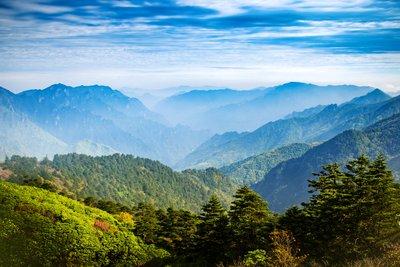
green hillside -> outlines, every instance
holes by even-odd
[[[106,265],[111,266],[122,265],[137,266],[153,260],[167,256],[167,252],[145,244],[130,231],[133,225],[129,218],[119,220],[115,217],[103,211],[86,206],[76,201],[42,189],[0,181],[0,266],[73,266]]]
[[[126,155],[116,154],[109,156],[95,157],[77,154],[69,154],[65,155],[55,155],[53,161],[46,160],[40,161],[33,158],[14,156],[6,160],[2,166],[13,173],[8,178],[12,182],[38,184],[66,194],[75,194],[77,198],[92,197],[118,202],[130,206],[145,201],[154,203],[161,208],[171,207],[198,210],[202,202],[206,201],[212,193],[217,194],[225,204],[229,203],[232,194],[236,188],[235,184],[215,169],[208,169],[201,171],[192,171],[176,172],[157,161]]]
[[[286,146],[254,156],[245,159],[224,167],[220,168],[221,172],[238,182],[250,184],[260,181],[271,169],[277,165],[282,162],[290,159],[299,157],[312,147],[311,145],[299,143],[297,143]]]
[[[327,141],[309,150],[302,156],[298,158],[289,160],[281,163],[274,168],[258,183],[254,187],[270,204],[273,210],[281,211],[290,206],[295,204],[299,204],[304,201],[309,197],[307,190],[308,180],[312,178],[312,173],[316,173],[321,170],[321,166],[334,162],[342,164],[349,160],[364,154],[374,158],[380,154],[385,155],[389,160],[394,158],[392,166],[396,174],[396,162],[396,157],[400,156],[400,113],[387,119],[378,122],[367,128],[362,131],[352,130],[346,131]]]

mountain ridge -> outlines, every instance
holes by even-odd
[[[350,159],[353,159],[363,154],[371,157],[375,157],[382,153],[389,159],[398,157],[400,154],[400,112],[388,118],[379,121],[361,130],[348,130],[321,144],[311,149],[300,157],[283,162],[274,167],[261,181],[252,187],[263,196],[270,204],[274,210],[280,211],[292,205],[299,204],[307,199],[308,195],[307,191],[308,179],[312,179],[312,174],[320,171],[321,166],[329,163],[336,162],[343,164]]]
[[[392,98],[383,93],[376,97],[377,93],[370,95],[366,95],[362,98],[354,102],[349,101],[340,105],[334,104],[326,106],[319,112],[308,117],[294,117],[287,119],[282,119],[265,124],[254,131],[246,134],[236,139],[228,141],[206,151],[202,151],[196,150],[190,154],[178,165],[182,168],[189,166],[195,167],[206,165],[204,166],[220,167],[269,150],[292,143],[301,142],[315,142],[327,140],[347,129],[356,128],[362,128],[376,121],[397,113],[400,109],[400,97]],[[367,103],[366,101],[367,97],[371,100]]]
[[[60,155],[56,154],[52,160],[46,159],[41,161],[31,157],[11,156],[4,163],[0,163],[0,167],[4,170],[8,170],[13,175],[0,178],[20,184],[33,183],[44,179],[49,184],[63,184],[63,191],[72,193],[79,198],[94,197],[98,199],[110,200],[130,206],[146,201],[151,202],[161,208],[173,207],[194,210],[200,210],[202,204],[214,193],[218,194],[221,200],[225,205],[229,205],[231,197],[238,186],[216,169],[175,171],[158,161],[124,154],[114,154],[106,156],[90,156],[81,154],[72,153]]]
[[[31,121],[45,131],[73,147],[80,141],[87,140],[110,147],[116,151],[157,159],[169,164],[173,163],[182,158],[210,135],[205,131],[193,131],[186,127],[181,126],[171,127],[165,124],[165,120],[159,115],[146,108],[138,99],[128,97],[108,86],[97,85],[91,86],[80,86],[74,87],[61,84],[55,84],[40,90],[36,89],[24,91],[17,94],[2,94],[0,103],[26,115]]]
[[[211,109],[203,113],[196,117],[191,117],[187,125],[205,125],[216,132],[237,131],[251,131],[270,121],[273,121],[282,118],[292,112],[299,111],[318,105],[337,103],[339,104],[358,96],[363,95],[371,91],[375,88],[363,86],[341,85],[334,86],[332,85],[322,86],[297,82],[292,82],[265,89],[260,96],[237,103],[232,103]],[[213,121],[208,120],[213,117]]]
[[[261,180],[270,170],[281,162],[285,161],[292,158],[296,158],[301,156],[312,147],[312,145],[301,143],[295,143],[290,145],[281,147],[261,154],[250,157],[220,168],[219,169],[222,173],[241,183],[248,184],[252,184],[257,182]]]

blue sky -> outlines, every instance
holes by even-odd
[[[0,85],[15,91],[31,88],[39,88],[58,82],[74,85],[85,84],[105,84],[128,91],[137,88],[153,90],[181,85],[202,86],[208,85],[247,88],[272,85],[289,81],[300,81],[324,84],[355,84],[376,86],[389,91],[400,91],[400,0],[332,0],[328,1],[306,0],[216,0],[166,0],[160,1],[144,0],[85,0],[75,1],[45,0],[0,0]]]

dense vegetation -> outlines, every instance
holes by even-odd
[[[373,157],[382,154],[386,156],[395,172],[399,171],[399,164],[396,164],[396,157],[400,156],[400,113],[387,119],[382,120],[368,127],[362,131],[354,130],[346,131],[327,141],[310,149],[301,157],[282,162],[275,167],[265,176],[263,180],[252,187],[266,199],[267,199],[274,211],[282,211],[295,204],[299,204],[308,199],[307,189],[308,179],[310,179],[310,173],[318,172],[323,165],[334,162],[341,164],[345,164],[349,159],[358,157],[363,154]]]
[[[84,205],[64,197],[38,189],[1,182],[0,201],[0,237],[1,263],[12,264],[58,263],[62,265],[81,264],[115,265],[120,264],[136,265],[142,263],[178,266],[214,266],[218,264],[230,266],[358,266],[365,264],[372,266],[396,266],[400,264],[400,231],[398,214],[400,214],[400,186],[395,181],[383,157],[378,157],[372,161],[363,156],[347,163],[345,172],[338,164],[326,165],[309,185],[313,194],[309,201],[298,207],[294,207],[279,215],[271,212],[266,202],[256,193],[245,186],[237,190],[229,209],[225,209],[216,195],[212,195],[199,213],[173,209],[157,209],[152,203],[141,203],[131,207],[87,197]],[[98,207],[108,212],[103,212],[86,206]],[[140,237],[147,245],[134,236]]]
[[[342,171],[339,164],[326,165],[314,181],[310,181],[311,190],[314,194],[308,203],[303,204],[303,209],[293,208],[288,210],[281,220],[282,225],[294,233],[294,236],[302,240],[303,249],[312,257],[317,257],[321,260],[331,262],[347,259],[364,259],[380,253],[392,245],[392,241],[398,242],[400,237],[399,215],[400,209],[400,189],[399,184],[395,183],[392,174],[387,168],[385,160],[382,156],[378,156],[374,162],[364,156],[351,161],[346,166],[346,171]]]
[[[290,159],[295,158],[302,156],[305,152],[311,148],[311,145],[299,143],[295,143],[290,145],[286,146],[254,156],[245,159],[221,168],[220,167],[220,171],[236,181],[241,183],[252,184],[259,181],[274,167],[280,163],[286,161]]]
[[[190,170],[182,172],[176,172],[159,162],[127,155],[116,154],[109,156],[94,157],[85,155],[73,154],[55,155],[53,161],[47,159],[39,161],[35,158],[16,156],[7,159],[1,168],[10,171],[6,178],[11,181],[22,183],[35,184],[48,189],[52,188],[55,192],[62,192],[67,195],[74,195],[78,198],[92,197],[109,200],[127,205],[142,202],[151,202],[160,207],[185,208],[191,210],[199,210],[202,202],[206,201],[213,193],[218,194],[226,205],[230,202],[232,194],[236,188],[235,184],[215,169],[208,169],[200,171]]]
[[[168,252],[146,244],[132,233],[134,223],[129,213],[123,213],[113,216],[103,211],[86,206],[74,200],[41,189],[4,182],[0,181],[0,266],[53,266],[89,265],[93,264],[105,266],[125,265],[136,266],[168,256]]]

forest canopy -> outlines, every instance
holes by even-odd
[[[2,264],[10,264],[58,262],[62,265],[95,263],[99,265],[141,265],[145,263],[152,265],[193,266],[215,266],[219,264],[226,266],[281,266],[328,265],[351,266],[368,262],[373,265],[392,266],[400,263],[400,189],[383,157],[379,156],[373,160],[363,156],[348,162],[344,169],[339,164],[329,164],[309,182],[311,197],[306,203],[291,208],[280,214],[271,212],[265,200],[247,186],[239,188],[233,196],[229,208],[223,205],[217,194],[212,194],[199,212],[170,208],[160,208],[149,202],[127,205],[90,197],[81,202],[41,189],[1,181],[0,246]],[[24,165],[36,166],[37,162],[28,161]]]

